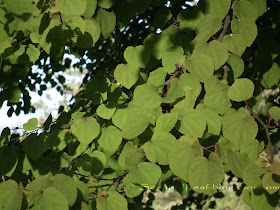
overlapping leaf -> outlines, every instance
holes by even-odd
[[[196,157],[199,157],[203,155],[203,150],[201,146],[198,141],[196,141],[192,144],[191,142],[187,141],[179,141],[181,142],[177,142],[173,149],[170,152],[168,156],[169,166],[173,173],[180,178],[185,181],[188,182],[188,177],[190,168],[193,161]]]
[[[170,133],[164,132],[158,132],[153,135],[151,140],[143,145],[144,150],[148,160],[151,162],[156,163],[158,163],[162,165],[168,165],[168,155],[171,149],[175,146],[176,142],[176,138],[172,135]]]
[[[213,153],[212,152],[207,160],[205,157],[198,157],[194,159],[190,169],[188,178],[190,185],[195,192],[206,194],[212,194],[216,191],[223,180],[224,178],[224,171],[222,162],[219,158],[217,154]]]

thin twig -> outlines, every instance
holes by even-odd
[[[73,158],[71,162],[67,165],[66,166],[61,168],[62,170],[66,170],[69,169],[70,166],[78,159],[92,146],[92,143],[91,143],[89,144],[88,144],[87,148],[79,155],[77,157]]]
[[[110,184],[98,185],[94,186],[90,186],[87,188],[102,188],[107,186],[109,187],[105,190],[108,191],[113,185],[115,186],[115,190],[117,190],[118,187],[123,178],[128,174],[128,171],[125,172],[125,173],[116,178],[114,178],[112,183]]]
[[[23,40],[16,44],[20,45],[24,43],[31,38],[29,36],[27,37]]]
[[[103,184],[105,185],[100,185],[90,186],[87,188],[102,188],[107,186],[111,186],[113,184]]]
[[[259,122],[263,127],[266,133],[266,134],[268,141],[268,147],[270,147],[271,151],[271,157],[270,161],[273,162],[273,148],[270,137],[268,127],[260,118],[251,107],[247,106],[246,105],[246,109],[249,110],[252,116],[259,121]]]
[[[172,77],[162,84],[156,87],[158,88],[162,87],[166,85],[169,85],[172,78],[176,78],[180,73],[178,70]]]

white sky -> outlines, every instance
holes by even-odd
[[[35,113],[32,113],[25,115],[23,111],[17,116],[15,113],[10,117],[7,116],[7,112],[9,108],[7,105],[7,102],[5,102],[0,110],[0,134],[5,127],[10,127],[8,128],[13,129],[17,127],[22,128],[23,124],[27,122],[30,118],[39,118],[37,119],[43,118],[45,121],[50,113],[51,113],[54,119],[58,117],[57,113],[60,106],[61,105],[69,102],[72,96],[71,94],[65,94],[62,96],[55,88],[51,88],[50,84],[47,85],[47,90],[43,92],[42,96],[40,96],[35,92],[30,91],[29,93],[31,98],[31,105],[35,106],[36,110]],[[71,68],[67,71],[56,75],[62,75],[66,78],[65,84],[68,85],[72,84],[74,82],[76,87],[79,87],[83,80],[84,74],[75,74],[75,71],[79,73],[79,70]],[[67,57],[71,59],[73,64],[80,60],[68,55],[64,57]],[[35,104],[42,104],[42,108],[37,108]],[[75,75],[70,75],[66,73],[70,71]],[[17,130],[17,133],[22,133],[24,130]]]

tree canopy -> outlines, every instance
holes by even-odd
[[[59,117],[55,120],[50,114],[43,125],[38,125],[38,119],[33,118],[23,125],[24,135],[11,134],[11,127],[4,128],[0,138],[0,209],[94,209],[103,210],[142,209],[142,196],[147,189],[164,191],[164,185],[174,186],[181,193],[191,193],[179,208],[184,209],[194,203],[202,209],[202,200],[217,195],[226,174],[239,179],[243,186],[235,191],[252,209],[274,209],[279,201],[280,173],[280,159],[276,156],[279,138],[280,112],[279,102],[280,66],[280,2],[276,0],[201,0],[193,7],[188,1],[176,0],[165,1],[154,0],[0,0],[0,108],[6,100],[9,107],[8,115],[34,112],[34,108],[30,102],[30,90],[42,95],[49,83],[63,94],[65,87],[65,77],[54,74],[72,68],[87,72],[81,85],[81,91],[72,98],[69,112],[59,108]],[[73,65],[67,55],[72,55],[80,60]],[[200,197],[191,196],[195,191]]]

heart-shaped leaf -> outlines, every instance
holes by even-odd
[[[145,68],[151,56],[150,52],[146,49],[145,48],[143,45],[140,45],[135,47],[131,46],[127,47],[124,53],[124,57],[127,62],[131,65],[141,68]]]
[[[136,83],[139,78],[140,73],[140,69],[134,66],[129,64],[125,65],[123,64],[119,64],[116,68],[114,74],[116,80],[123,86],[128,89],[129,89]]]
[[[38,125],[38,119],[36,118],[31,118],[33,119],[29,119],[28,122],[23,124],[23,129],[26,131],[30,131],[36,129]]]
[[[230,88],[228,92],[228,95],[231,100],[239,102],[250,99],[253,95],[254,89],[254,83],[250,80],[246,78],[236,79],[235,81]]]
[[[99,135],[100,131],[100,126],[97,122],[96,119],[91,117],[92,118],[85,118],[87,119],[81,118],[79,118],[71,127],[72,133],[77,137],[78,141],[79,141],[84,144],[87,145],[92,141]]]

